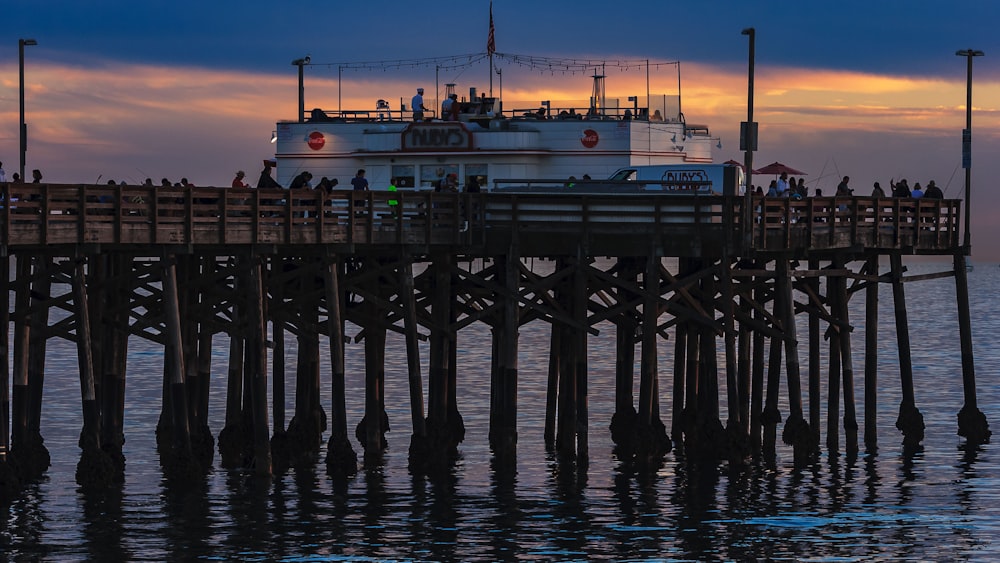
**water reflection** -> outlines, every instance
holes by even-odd
[[[547,555],[568,559],[579,558],[586,554],[581,548],[586,545],[588,532],[593,533],[590,514],[588,513],[586,499],[588,475],[588,465],[559,455],[550,455],[548,460],[549,474],[549,489],[553,491],[552,498],[548,505],[555,524],[555,535],[551,539],[552,545]]]
[[[28,485],[25,489],[24,494],[12,503],[9,510],[4,512],[0,522],[0,545],[3,549],[4,557],[8,556],[12,559],[34,560],[48,558],[52,551],[43,539],[46,530],[49,524],[46,513],[42,508],[45,498],[37,483]]]
[[[49,366],[43,434],[52,447],[53,465],[45,478],[4,510],[0,523],[0,560],[313,560],[317,559],[475,561],[556,560],[861,560],[865,561],[999,559],[1000,548],[992,539],[1000,536],[1000,467],[991,445],[956,449],[954,416],[963,401],[958,356],[928,349],[914,350],[915,383],[935,399],[918,405],[928,421],[925,451],[905,451],[891,421],[879,430],[880,455],[824,455],[813,463],[796,467],[791,449],[779,443],[774,456],[742,466],[693,460],[676,451],[646,467],[616,460],[607,427],[614,409],[614,339],[592,341],[590,464],[557,458],[545,449],[543,437],[547,331],[524,328],[517,460],[495,460],[488,450],[488,400],[490,380],[471,368],[462,373],[462,407],[468,434],[459,458],[442,474],[415,475],[407,469],[406,435],[389,434],[390,448],[379,462],[352,478],[330,478],[322,467],[302,466],[270,481],[216,468],[194,484],[164,482],[152,437],[160,407],[161,372],[157,351],[130,341],[129,410],[126,414],[128,468],[124,485],[100,495],[77,493],[73,475],[79,456],[78,380],[72,376],[75,352],[68,347]],[[900,399],[895,350],[880,351],[879,419],[892,421]],[[929,300],[910,317],[913,326],[929,326],[928,342],[955,333],[947,300]],[[976,331],[998,327],[1000,300],[993,299],[1000,275],[993,286],[975,289]],[[386,403],[393,423],[407,420],[408,393],[405,369],[395,379],[387,368]],[[979,405],[995,425],[1000,408],[1000,386],[983,377]],[[353,424],[363,412],[363,379],[348,377],[348,417]],[[977,366],[988,374],[1000,367],[1000,346],[976,349]],[[488,329],[470,326],[462,342],[489,342]],[[213,377],[213,405],[225,405],[225,380]],[[468,349],[475,365],[488,365],[488,346]],[[360,356],[348,357],[348,373],[363,373]],[[222,429],[224,409],[213,409],[212,429]],[[225,355],[212,364],[222,374],[227,368]],[[882,299],[886,318],[892,318],[891,299]],[[329,381],[323,381],[324,404],[329,404]],[[144,358],[152,364],[144,370],[134,366]],[[884,339],[893,342],[888,322]],[[388,363],[406,366],[398,356]]]
[[[235,554],[244,559],[260,558],[271,552],[271,537],[273,532],[269,522],[271,481],[236,471],[227,471],[224,476],[227,494],[226,500],[220,507],[228,517],[223,527],[224,533],[222,546],[226,553]]]
[[[494,506],[489,523],[489,555],[493,561],[517,561],[522,534],[521,523],[525,515],[519,505],[517,494],[517,478],[516,465],[510,457],[494,458],[491,463],[490,483],[491,487],[491,499]]]
[[[123,507],[124,496],[120,486],[114,486],[105,491],[80,490],[80,494],[85,524],[82,533],[90,560],[113,561],[127,561],[136,559],[136,555],[119,540],[125,535],[126,522]]]

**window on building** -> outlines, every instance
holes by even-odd
[[[411,165],[393,165],[391,168],[392,177],[397,181],[395,185],[399,188],[411,188],[415,187],[415,166]]]
[[[420,188],[427,189],[432,189],[446,176],[453,173],[457,176],[459,172],[459,166],[456,164],[439,164],[435,165],[425,165],[420,167]]]
[[[488,164],[467,164],[465,167],[465,185],[467,185],[474,177],[484,191],[489,187],[487,185],[489,180],[488,173]]]

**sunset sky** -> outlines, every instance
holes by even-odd
[[[681,61],[683,109],[689,123],[707,124],[723,142],[715,160],[743,159],[738,150],[739,122],[746,119],[748,40],[739,31],[752,25],[756,30],[755,119],[761,124],[756,166],[778,160],[807,172],[810,186],[832,191],[842,175],[850,175],[857,193],[869,193],[872,182],[905,177],[911,182],[935,180],[951,198],[963,195],[960,136],[965,123],[966,61],[954,51],[971,48],[986,51],[974,61],[973,260],[1000,260],[1000,104],[1000,1],[975,0],[959,3],[944,0],[799,2],[717,0],[713,2],[494,1],[497,52],[507,54],[618,60]],[[227,185],[238,168],[254,177],[261,159],[274,155],[269,139],[276,121],[296,118],[296,58],[310,54],[313,65],[306,68],[306,107],[337,108],[339,63],[439,57],[484,52],[489,18],[489,0],[472,0],[453,4],[404,2],[232,1],[7,0],[4,4],[0,60],[0,158],[8,175],[18,170],[18,37],[39,41],[25,50],[26,111],[30,134],[26,168],[41,168],[47,181],[68,183],[188,177],[196,185]],[[388,99],[395,109],[419,84],[433,92],[436,70],[432,65],[403,70],[344,72],[341,86],[343,109],[373,109],[376,98]],[[591,85],[588,75],[532,71],[498,61],[503,71],[503,100],[587,99]],[[438,71],[440,82],[488,89],[488,66]],[[645,76],[623,70],[608,73],[608,97],[635,95]],[[676,93],[676,76],[653,76],[654,92]]]

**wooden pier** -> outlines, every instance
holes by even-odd
[[[0,389],[0,482],[4,487],[42,476],[49,463],[39,425],[44,409],[44,358],[48,338],[77,342],[83,420],[77,481],[99,488],[122,479],[128,337],[139,336],[164,348],[163,399],[157,435],[165,475],[184,478],[209,468],[217,448],[224,468],[245,467],[262,476],[317,458],[327,429],[326,464],[331,475],[352,475],[358,464],[350,427],[367,463],[377,464],[385,446],[384,353],[387,330],[405,336],[411,416],[410,468],[424,472],[451,461],[464,437],[456,370],[456,344],[463,327],[482,321],[492,330],[489,441],[496,458],[509,461],[517,450],[518,327],[534,320],[552,325],[545,440],[560,454],[580,460],[588,458],[588,337],[605,320],[615,326],[617,346],[615,414],[608,422],[619,458],[646,462],[679,447],[687,454],[734,460],[774,456],[779,423],[798,460],[809,461],[820,449],[824,409],[827,447],[859,450],[854,389],[853,328],[847,305],[854,296],[864,297],[864,446],[876,451],[878,284],[892,285],[902,396],[897,424],[906,446],[920,445],[924,427],[913,387],[905,283],[936,277],[955,277],[965,404],[958,415],[958,433],[972,443],[986,442],[991,432],[977,402],[966,270],[967,248],[959,240],[960,206],[958,200],[843,198],[793,199],[663,195],[447,194],[428,192],[331,192],[202,188],[182,189],[40,184],[0,184],[1,285],[14,297],[2,314],[14,337],[0,330],[4,377]],[[365,413],[361,420],[347,420],[344,347],[364,343]],[[209,404],[213,334],[230,337],[226,403]],[[907,276],[903,258],[915,255],[951,256],[953,269],[926,276]],[[329,341],[332,404],[320,404],[320,338]],[[829,341],[828,402],[822,406],[820,348],[825,337]],[[285,374],[284,341],[288,334],[299,340],[295,374]],[[217,443],[207,421],[210,407],[227,409]],[[295,376],[294,413],[285,414],[284,380]],[[673,358],[658,358],[657,343],[672,337]],[[420,340],[429,340],[429,369],[421,374]],[[798,315],[809,318],[805,335],[795,329]],[[351,341],[345,331],[347,321],[362,329]],[[52,323],[52,308],[68,313]]]

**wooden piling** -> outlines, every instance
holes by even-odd
[[[577,365],[575,355],[577,349],[572,327],[563,324],[559,338],[560,358],[556,450],[562,457],[571,458],[576,456],[577,385],[578,381],[576,374]],[[557,299],[572,315],[573,297],[573,284],[572,279],[559,282],[557,291]],[[572,266],[566,259],[559,259],[556,263],[556,272]]]
[[[561,356],[562,346],[561,341],[562,327],[554,320],[550,325],[549,351],[546,392],[546,404],[544,430],[544,440],[547,447],[551,449],[556,447],[558,401],[560,385],[560,374],[562,373]]]
[[[727,384],[727,410],[728,420],[726,428],[729,439],[730,459],[741,460],[749,454],[749,444],[741,406],[743,402],[740,393],[740,378],[737,347],[736,308],[732,271],[733,265],[728,254],[724,254],[719,266],[720,270],[719,280],[721,297],[719,308],[723,318],[726,380]]]
[[[966,254],[956,253],[953,260],[955,277],[962,363],[964,404],[958,415],[958,434],[966,438],[969,444],[982,444],[989,440],[991,433],[986,417],[978,408],[976,393],[975,373],[968,288]]]
[[[589,296],[587,282],[587,264],[580,254],[574,261],[573,288],[573,311],[574,321],[576,325],[573,330],[573,341],[576,384],[576,417],[575,426],[577,446],[576,454],[578,461],[586,461],[589,456],[589,441],[588,366],[587,344],[588,330],[588,310]]]
[[[43,261],[30,254],[18,254],[17,259],[17,278],[15,302],[12,402],[12,433],[10,458],[17,470],[20,482],[31,481],[41,477],[50,464],[50,456],[34,419],[32,401],[33,388],[40,385],[37,375],[37,367],[32,365],[32,350],[37,358],[37,341],[39,337],[32,338],[32,331],[41,332],[44,325],[35,318],[44,314],[47,318],[47,309],[36,309],[32,306],[36,300],[32,298],[33,278],[38,272],[37,262]],[[41,395],[40,388],[37,394]]]
[[[810,312],[807,319],[808,355],[808,398],[810,427],[813,431],[814,442],[819,443],[819,435],[821,427],[822,406],[821,389],[822,379],[821,342],[821,319],[819,314],[815,312]],[[813,297],[819,298],[821,291],[820,276],[814,276],[809,278],[804,282]],[[809,270],[814,272],[819,271],[820,264],[818,259],[810,258],[808,262]],[[813,307],[821,307],[823,303],[813,303]]]
[[[184,371],[183,342],[175,259],[172,254],[163,257],[162,269],[163,303],[165,314],[167,343],[165,353],[169,383],[168,395],[170,400],[169,425],[171,444],[170,459],[167,463],[176,465],[175,469],[183,471],[183,467],[194,463],[191,448],[188,409]]]
[[[319,399],[319,315],[321,291],[317,284],[318,278],[313,264],[302,264],[299,269],[297,279],[300,289],[296,307],[299,323],[298,350],[296,376],[295,414],[288,427],[288,436],[290,447],[289,454],[294,465],[308,464],[319,450],[322,443],[322,433],[325,428],[324,414]]]
[[[879,337],[878,323],[879,281],[873,280],[867,283],[865,290],[865,310],[866,314],[865,329],[865,389],[864,393],[865,427],[864,439],[867,452],[871,454],[877,453],[878,433],[877,429],[878,379],[878,359]],[[871,252],[866,261],[865,272],[870,276],[876,279],[879,275],[879,263],[877,254]]]
[[[911,353],[903,277],[904,270],[902,264],[901,256],[898,252],[890,253],[890,260],[899,361],[902,399],[895,427],[903,433],[903,443],[905,447],[918,447],[924,438],[924,425],[923,418],[916,405],[913,379]]]
[[[772,459],[776,456],[777,425],[782,419],[778,405],[780,389],[781,365],[782,348],[783,344],[782,337],[778,336],[771,336],[769,344],[769,354],[766,368],[767,372],[766,393],[762,415],[763,436],[762,441],[762,452],[768,459]],[[778,295],[779,291],[775,289],[775,295],[773,300],[774,316],[780,319],[780,327],[783,331],[787,319],[781,318],[780,313],[780,305]]]
[[[782,435],[783,442],[792,446],[796,460],[802,462],[809,461],[818,451],[818,445],[814,441],[814,437],[804,416],[798,350],[798,344],[792,286],[788,261],[784,259],[778,261],[777,270],[778,297],[782,301],[783,325],[785,351],[789,414]]]
[[[212,352],[214,331],[207,322],[200,322],[198,328],[197,352],[198,356],[197,367],[199,388],[195,391],[196,400],[195,411],[200,433],[211,441],[211,434],[208,423],[209,417],[211,382]],[[202,276],[215,278],[217,264],[213,256],[202,257]],[[207,311],[207,295],[203,289],[201,307],[203,316]],[[208,451],[209,457],[213,448],[209,447]],[[211,456],[207,461],[211,463]]]
[[[741,288],[737,306],[742,320],[738,326],[737,343],[737,384],[739,401],[738,406],[741,425],[740,431],[746,436],[748,449],[753,452],[753,444],[750,438],[751,427],[750,414],[751,410],[752,368],[752,340],[753,330],[750,321],[753,313],[751,297],[748,293],[748,289]],[[749,286],[745,278],[741,278],[743,285]],[[741,265],[736,266],[742,269]]]
[[[34,441],[43,442],[41,435],[41,422],[45,373],[44,373],[51,290],[53,258],[47,255],[36,257],[36,268],[32,277],[31,290],[32,296],[30,322],[31,326],[28,347],[28,380],[29,402],[28,431]]]
[[[751,383],[750,398],[750,447],[753,454],[762,454],[762,443],[765,421],[764,412],[765,366],[764,361],[766,341],[764,332],[760,328],[764,323],[764,307],[769,293],[767,287],[767,278],[763,276],[755,276],[753,295],[753,299],[758,305],[755,309],[753,316],[756,328],[752,335]]]
[[[424,406],[423,385],[420,358],[418,323],[416,314],[417,308],[415,298],[415,284],[411,257],[407,257],[401,265],[398,274],[401,288],[398,295],[402,305],[402,309],[407,361],[407,368],[412,430],[410,452],[410,458],[427,455],[426,448],[427,433]]]
[[[225,425],[218,438],[221,466],[229,469],[239,467],[253,454],[245,447],[247,430],[244,426],[245,417],[243,410],[243,389],[245,360],[244,339],[245,330],[241,328],[241,313],[245,316],[247,308],[234,303],[231,307],[233,326],[230,330],[226,398]],[[238,280],[235,286],[242,287]]]
[[[285,368],[285,323],[284,318],[287,313],[285,307],[285,282],[281,281],[270,285],[272,298],[278,306],[269,309],[271,324],[271,339],[273,343],[272,354],[272,419],[273,433],[276,437],[285,433],[285,403],[286,399],[285,390],[286,379]],[[277,266],[283,264],[282,260],[277,260],[273,262]]]
[[[632,456],[638,444],[637,428],[639,423],[639,414],[636,408],[633,390],[636,335],[638,324],[633,310],[629,309],[615,317],[616,360],[615,367],[615,408],[611,423],[611,435],[620,457]],[[617,265],[619,278],[623,284],[638,286],[635,262],[634,258],[619,258]],[[620,287],[615,292],[618,303],[624,303],[633,300],[633,294]]]
[[[328,335],[331,360],[331,435],[328,441],[326,463],[328,473],[341,477],[353,475],[357,472],[357,456],[349,440],[346,411],[346,396],[344,342],[343,294],[340,289],[339,281],[341,264],[339,260],[334,257],[328,259],[324,269],[325,297],[327,311]]]
[[[638,422],[640,427],[650,428],[658,414],[654,412],[654,393],[657,376],[657,341],[660,289],[660,261],[658,257],[651,256],[646,258],[643,279],[642,324],[640,356],[640,376],[638,412]],[[631,389],[628,390],[629,408],[631,410]],[[630,338],[629,347],[635,350]],[[630,376],[628,383],[631,388],[631,377]],[[630,363],[627,370],[633,369]]]
[[[449,353],[448,348],[447,327],[450,320],[450,273],[439,255],[433,259],[433,282],[431,311],[433,323],[430,330],[429,370],[428,391],[428,423],[443,425],[447,417],[447,380]],[[428,431],[437,433],[438,429],[429,424]]]
[[[128,281],[132,273],[130,260],[126,257],[105,255],[89,257],[89,275],[101,280],[90,283],[96,287],[97,291],[88,291],[88,299],[98,307],[92,309],[91,335],[98,336],[100,344],[95,344],[95,369],[99,384],[98,402],[100,406],[100,448],[109,454],[115,465],[115,481],[120,482],[124,480],[124,423],[128,338],[129,334],[129,311],[131,307],[131,288]]]
[[[265,298],[262,280],[262,266],[259,256],[252,255],[250,259],[248,280],[249,308],[248,323],[251,333],[247,341],[248,357],[250,361],[247,366],[251,375],[251,405],[254,451],[252,468],[255,475],[263,477],[271,477],[272,471],[270,444],[268,434],[267,391],[267,368]]]
[[[826,447],[832,455],[839,451],[840,436],[839,425],[842,362],[840,345],[841,329],[839,325],[831,323],[828,334],[829,359],[828,386],[827,424]],[[835,315],[841,311],[838,302],[840,295],[836,288],[836,281],[833,276],[827,276],[827,301],[834,316],[839,320]]]
[[[508,460],[516,454],[517,430],[518,340],[519,322],[519,305],[517,300],[520,262],[516,245],[511,245],[498,271],[502,273],[503,279],[504,295],[500,298],[502,303],[501,324],[498,328],[499,336],[498,358],[496,364],[498,373],[496,395],[498,400],[496,405],[497,413],[493,418],[497,421],[498,430],[493,446],[494,455]]]
[[[687,324],[681,321],[675,324],[674,335],[674,357],[672,369],[673,375],[671,419],[671,427],[670,436],[674,444],[682,445],[685,428],[685,415],[684,411],[685,399],[686,367],[687,335]]]
[[[837,302],[839,309],[838,317],[846,327],[841,330],[839,339],[841,362],[841,367],[843,378],[844,408],[843,426],[845,433],[845,450],[850,456],[855,454],[859,451],[858,436],[858,425],[856,411],[854,376],[849,316],[848,297],[845,277],[839,276],[837,282],[837,289],[838,295]]]
[[[85,269],[85,262],[81,259],[76,262],[73,272],[72,285],[74,312],[76,323],[76,335],[83,418],[83,427],[80,435],[79,444],[82,450],[82,455],[76,470],[76,482],[84,488],[102,488],[110,485],[115,474],[114,466],[112,460],[100,447],[100,410],[95,389],[95,375],[91,326],[87,296],[87,283]]]
[[[388,446],[384,436],[388,429],[384,425],[385,402],[384,391],[384,376],[385,328],[372,323],[365,326],[364,348],[365,366],[365,402],[364,417],[361,424],[365,425],[358,437],[364,447],[366,465],[380,462],[383,450]],[[380,318],[384,316],[377,306],[374,300],[366,299],[362,304],[367,317],[371,319]]]
[[[705,422],[715,429],[721,429],[719,394],[719,380],[717,335],[715,329],[706,325],[701,327],[701,348],[700,353],[702,360],[701,378],[699,399],[702,405],[700,410],[705,418]],[[715,298],[717,291],[716,275],[712,274],[702,279],[701,299],[703,309],[714,313],[717,308]],[[706,267],[708,263],[702,262],[701,267]]]

